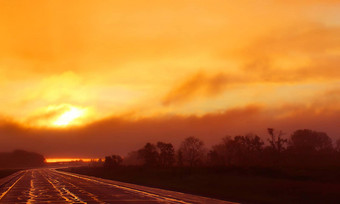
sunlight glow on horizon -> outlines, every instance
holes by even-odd
[[[99,159],[83,158],[48,158],[44,161],[46,161],[46,163],[51,163],[66,162],[74,162],[78,161],[89,162],[93,160],[96,161]]]

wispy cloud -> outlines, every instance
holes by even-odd
[[[176,103],[181,103],[186,102],[195,97],[201,95],[208,97],[217,95],[224,91],[228,85],[232,86],[235,82],[240,82],[240,80],[235,77],[231,77],[225,74],[220,73],[210,76],[202,72],[200,72],[191,77],[187,79],[182,83],[172,89],[163,99],[162,103],[167,106]]]

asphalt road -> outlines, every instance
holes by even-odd
[[[86,176],[48,169],[33,169],[19,172],[0,180],[0,203],[140,203],[180,203],[184,204],[189,203],[231,203],[229,202],[213,199],[187,194],[130,184]]]

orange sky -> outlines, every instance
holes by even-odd
[[[297,1],[269,0],[255,1],[247,0],[177,1],[96,1],[92,0],[66,1],[46,1],[2,0],[0,5],[0,136],[5,141],[0,148],[24,148],[18,138],[31,142],[26,149],[37,149],[48,155],[56,156],[63,151],[62,144],[69,144],[69,151],[62,156],[93,156],[82,150],[71,152],[76,140],[84,147],[90,145],[90,133],[98,124],[105,125],[106,134],[99,135],[113,142],[124,135],[127,147],[116,152],[123,153],[147,141],[148,135],[157,141],[157,134],[165,134],[170,141],[177,142],[190,134],[200,135],[209,144],[218,141],[218,137],[228,134],[262,131],[269,125],[290,131],[294,128],[312,128],[328,132],[333,138],[340,137],[339,117],[340,105],[340,0],[308,0]],[[174,129],[163,127],[164,120],[176,125],[193,117],[200,121],[214,121],[218,126],[213,139],[209,132],[208,125],[200,132],[184,128]],[[246,111],[241,118],[234,122],[231,118],[218,120],[219,116],[250,108],[256,107],[256,117]],[[47,143],[58,140],[53,148],[38,148],[39,139]],[[102,151],[90,147],[97,157],[109,152],[109,147]],[[148,130],[145,120],[157,127],[155,132]],[[246,124],[262,119],[267,122],[257,126]],[[124,121],[125,129],[119,125],[115,133],[116,120]],[[186,127],[193,129],[198,127],[194,123]],[[129,131],[140,135],[137,140]],[[303,113],[309,118],[301,118]],[[139,129],[138,133],[131,128]]]

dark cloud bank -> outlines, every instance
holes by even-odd
[[[131,120],[113,117],[93,123],[83,127],[67,129],[28,128],[12,122],[3,122],[0,126],[0,151],[10,151],[14,149],[24,149],[39,152],[43,154],[47,157],[100,157],[110,154],[125,154],[142,146],[147,142],[155,142],[160,141],[171,142],[177,147],[185,137],[192,136],[196,136],[202,139],[208,147],[218,142],[223,136],[228,135],[244,134],[252,132],[258,134],[263,138],[267,138],[266,128],[271,127],[282,130],[287,133],[287,138],[293,130],[307,128],[326,132],[334,139],[340,138],[340,129],[339,125],[340,117],[340,109],[329,106],[320,107],[306,106],[304,107],[291,105],[282,107],[279,109],[269,111],[260,106],[254,105],[242,108],[234,109],[223,112],[205,115],[200,117],[196,116],[165,116],[154,118],[148,118],[136,120]],[[280,112],[285,114],[278,115]]]

